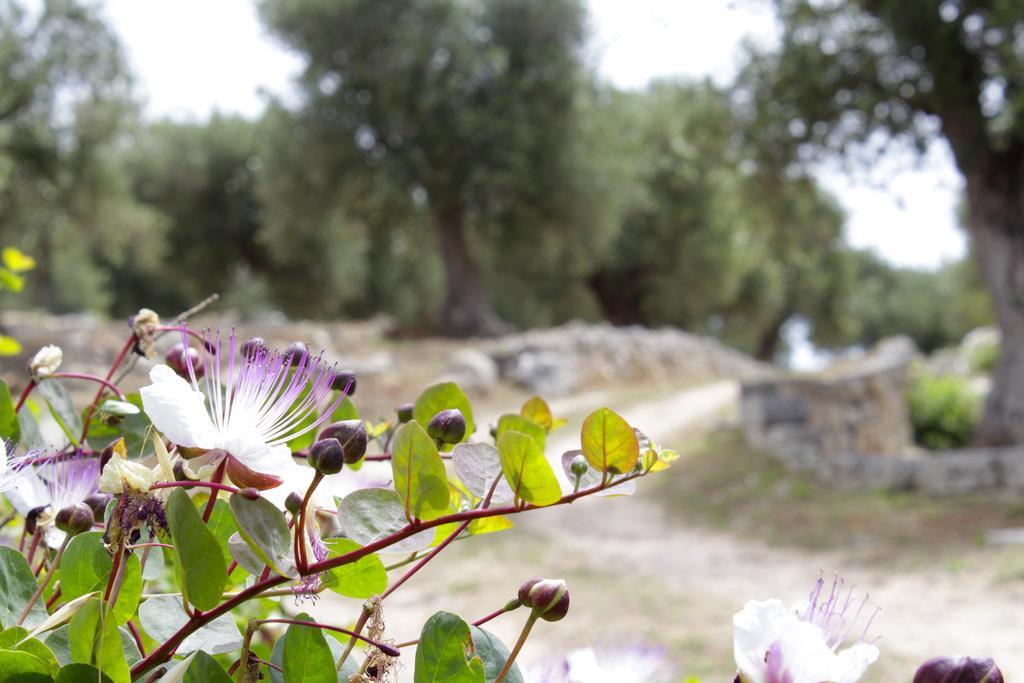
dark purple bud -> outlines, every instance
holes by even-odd
[[[56,527],[70,536],[77,535],[91,529],[94,522],[94,514],[92,509],[84,503],[75,503],[59,510],[55,518],[55,523]]]
[[[100,467],[101,473],[109,461],[114,456],[115,450],[119,447],[119,443],[123,440],[123,436],[118,438],[106,445],[102,450],[100,456]]]
[[[529,591],[538,583],[544,580],[543,577],[534,577],[522,584],[518,592],[518,598],[520,603],[525,606],[532,607],[529,596]]]
[[[307,457],[307,463],[323,475],[331,475],[340,472],[345,462],[345,451],[340,441],[336,438],[324,438],[312,444]]]
[[[260,492],[256,489],[252,487],[247,487],[239,490],[238,494],[244,498],[248,500],[253,501],[258,500],[261,496]]]
[[[466,432],[466,422],[464,417],[458,409],[448,409],[437,413],[430,421],[427,426],[427,432],[430,437],[441,443],[454,444],[461,442]]]
[[[181,482],[194,481],[198,478],[192,474],[186,466],[185,461],[179,459],[174,462],[172,469],[176,481]]]
[[[534,614],[549,622],[559,621],[566,616],[569,608],[570,599],[565,580],[542,579],[531,586],[527,592],[527,601],[523,603],[532,608]]]
[[[32,509],[26,514],[25,527],[26,533],[30,534],[34,534],[37,528],[39,516],[48,509],[49,505],[43,505]]]
[[[293,515],[298,515],[302,505],[303,498],[298,492],[292,492],[286,497],[285,504],[285,509]]]
[[[346,396],[352,396],[356,393],[357,379],[353,370],[342,370],[335,373],[332,382],[332,389],[339,391],[345,391]]]
[[[309,348],[307,344],[303,342],[293,342],[285,351],[284,356],[292,366],[296,366],[303,362],[309,352]]]
[[[197,379],[203,376],[205,368],[202,356],[198,350],[191,347],[186,347],[180,343],[170,348],[165,355],[165,363],[177,374],[186,379],[190,377],[188,367],[189,361]]]
[[[412,420],[413,418],[414,405],[411,403],[406,403],[397,407],[396,411],[399,422],[403,424]]]
[[[86,497],[83,502],[92,509],[95,521],[99,524],[103,522],[107,506],[113,498],[112,494],[99,492]]]
[[[922,664],[914,675],[913,683],[1003,683],[1004,679],[1002,673],[991,658],[959,657],[935,657]]]
[[[344,460],[346,464],[354,464],[360,461],[367,451],[368,438],[364,422],[357,419],[335,422],[325,428],[320,434],[318,439],[335,439],[340,442],[344,452]]]
[[[243,357],[248,358],[255,356],[257,353],[261,352],[265,353],[269,352],[269,347],[266,341],[262,337],[256,336],[251,337],[240,345],[240,351]]]

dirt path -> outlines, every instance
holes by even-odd
[[[678,519],[670,519],[652,496],[643,496],[644,481],[634,497],[594,500],[524,515],[514,531],[456,544],[388,602],[389,632],[398,640],[415,637],[419,626],[437,609],[451,609],[470,619],[491,611],[527,577],[537,574],[568,577],[574,604],[566,621],[543,626],[522,655],[526,663],[590,644],[664,644],[685,675],[700,675],[705,681],[728,680],[731,668],[731,617],[748,599],[774,597],[793,602],[804,597],[819,573],[844,570],[842,555],[773,548],[726,534],[680,525]],[[880,683],[909,681],[917,664],[934,654],[964,652],[994,656],[1009,681],[1024,680],[1024,591],[1018,583],[1000,583],[990,570],[957,573],[944,565],[914,572],[895,572],[879,567],[859,567],[847,578],[865,589],[883,609],[871,630],[884,654],[865,681]],[[622,416],[659,441],[705,423],[735,404],[737,385],[723,382],[690,389],[625,409]],[[514,640],[522,621],[519,615],[508,615],[489,626],[507,642]],[[574,447],[578,432],[570,426],[549,440],[549,455]],[[406,670],[398,680],[411,680],[412,656],[407,656]],[[571,410],[575,401],[554,404],[555,412]]]

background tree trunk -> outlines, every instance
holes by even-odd
[[[446,281],[446,293],[440,316],[442,330],[445,334],[458,337],[481,336],[496,336],[509,328],[496,314],[490,301],[481,273],[474,261],[466,242],[463,212],[461,206],[439,212],[436,219],[439,240]]]
[[[985,445],[1000,445],[1024,442],[1024,212],[1022,208],[1022,155],[1018,149],[997,155],[993,154],[967,176],[967,192],[970,215],[969,224],[975,252],[992,299],[992,303],[1001,334],[1000,356],[993,376],[993,383],[975,439],[979,443]]]

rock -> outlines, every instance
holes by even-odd
[[[525,351],[515,356],[513,363],[504,373],[508,379],[525,387],[533,393],[546,396],[562,396],[572,393],[579,387],[580,381],[574,358],[552,351]]]
[[[465,390],[485,393],[491,391],[497,383],[499,378],[499,370],[497,362],[489,355],[481,351],[470,348],[458,349],[452,355],[449,364],[442,376],[446,379],[455,381]]]

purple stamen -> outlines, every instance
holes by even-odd
[[[220,432],[250,435],[270,446],[280,445],[319,427],[342,401],[344,393],[331,400],[331,382],[335,369],[327,365],[321,354],[315,357],[305,352],[293,366],[293,354],[256,347],[249,350],[239,359],[237,337],[233,330],[224,343],[219,331],[215,333],[209,330],[200,335],[206,368],[202,390],[190,358],[186,357],[189,376],[194,389],[206,395],[213,425]],[[303,425],[312,415],[319,415],[311,424]],[[183,342],[187,342],[187,332],[182,330]]]

